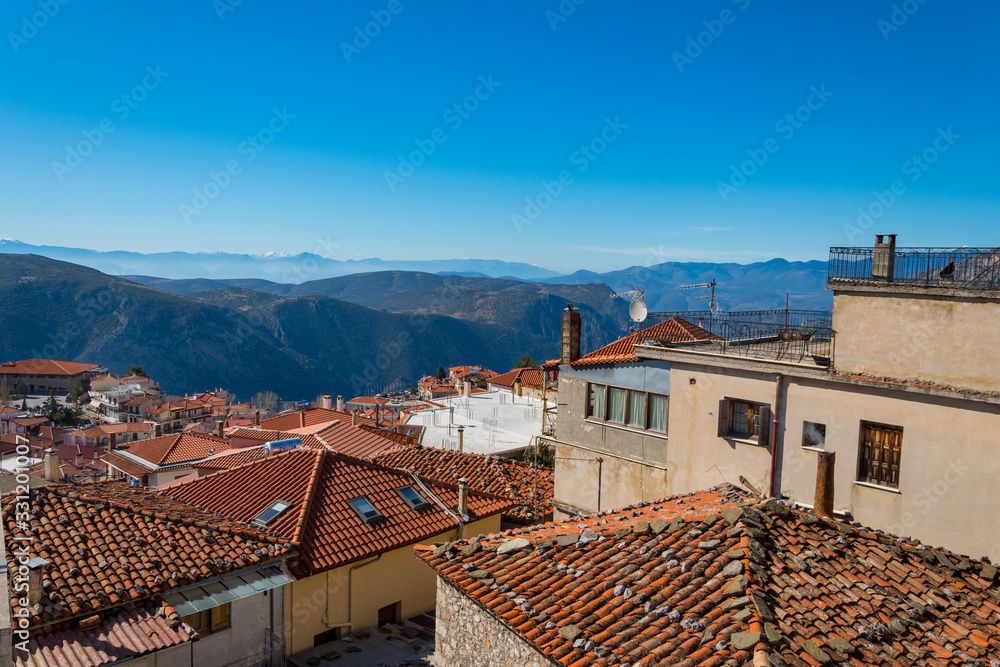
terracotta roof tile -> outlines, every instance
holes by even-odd
[[[521,385],[526,388],[542,389],[543,379],[543,369],[539,368],[521,368],[511,370],[506,373],[495,376],[490,380],[490,384],[507,387],[512,387],[516,381],[520,381]],[[549,370],[549,382],[551,383],[558,378],[558,371]]]
[[[32,489],[29,500],[31,518],[26,521],[15,518],[16,496],[6,493],[2,499],[2,518],[9,545],[27,545],[29,557],[41,557],[49,563],[43,573],[44,603],[28,609],[32,624],[61,620],[128,602],[135,601],[267,561],[292,551],[281,540],[139,487],[116,481],[84,485],[55,484]],[[7,565],[16,572],[18,555],[8,548]],[[16,614],[21,608],[20,596],[11,596],[11,606]]]
[[[219,451],[229,449],[231,445],[227,440],[206,434],[184,433],[141,440],[122,444],[120,448],[133,456],[160,467],[167,467],[202,459]]]
[[[434,504],[421,511],[412,511],[395,489],[415,483],[410,475],[365,461],[320,450],[299,449],[278,454],[232,469],[215,473],[169,489],[170,495],[243,522],[248,522],[278,499],[289,502],[292,506],[274,520],[269,529],[285,537],[299,549],[299,557],[294,570],[298,576],[307,576],[417,542],[457,528],[456,520]],[[507,500],[470,491],[469,511],[474,520],[507,511],[512,503]],[[385,517],[384,521],[367,526],[346,501],[365,495]],[[458,493],[455,487],[429,480],[424,483],[448,507],[456,506]]]
[[[515,500],[518,504],[503,515],[504,520],[517,523],[528,524],[552,518],[552,508],[554,471],[550,468],[536,468],[528,464],[511,459],[487,455],[443,450],[425,447],[404,445],[390,449],[371,458],[375,462],[390,468],[399,468],[414,472],[423,477],[434,479],[450,484],[457,484],[460,478],[467,478],[471,489]],[[539,519],[535,518],[536,481]]]
[[[808,514],[779,504],[752,500],[729,487],[485,537],[477,554],[465,555],[466,540],[437,548],[416,547],[417,554],[442,576],[555,662],[568,665],[684,665],[691,667],[761,664],[804,666],[826,664],[935,667],[990,664],[1000,658],[1000,595],[994,566],[910,541]],[[500,555],[498,547],[519,537],[528,545]]]
[[[716,335],[683,319],[674,317],[633,333],[599,349],[581,357],[569,365],[576,367],[599,364],[634,362],[638,360],[634,352],[634,347],[646,340],[653,339],[670,342],[688,342],[702,340],[719,340]]]
[[[260,425],[262,429],[266,429],[282,431],[288,431],[294,429],[328,423],[335,420],[345,420],[350,423],[352,416],[350,412],[342,412],[335,410],[323,408],[312,408],[266,419],[261,421]]]
[[[50,359],[30,359],[14,362],[5,362],[0,365],[0,375],[14,374],[19,375],[34,375],[69,376],[100,368],[100,365],[77,362],[58,361]]]

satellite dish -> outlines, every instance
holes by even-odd
[[[649,313],[646,305],[641,298],[637,298],[632,301],[629,307],[629,315],[632,322],[640,323],[644,321]]]

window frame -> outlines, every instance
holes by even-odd
[[[750,400],[742,398],[726,397],[720,400],[719,409],[719,423],[718,436],[725,439],[749,443],[764,446],[769,445],[772,415],[770,404]],[[736,404],[746,405],[748,412],[747,416],[748,432],[746,433],[736,431],[733,426],[735,414],[734,408]]]
[[[365,525],[374,525],[388,519],[374,504],[370,499],[365,496],[358,496],[347,501],[348,505],[362,521]],[[354,504],[360,500],[368,504],[376,514],[376,516],[368,516]]]
[[[826,424],[804,420],[802,430],[802,447],[808,449],[825,450],[826,436]],[[817,443],[807,441],[808,436],[808,428],[810,425],[818,428],[816,429],[822,433],[822,443]]]
[[[420,512],[431,507],[431,503],[411,484],[398,487],[395,489],[397,493],[411,510],[415,512]],[[412,491],[421,502],[415,502],[405,494],[406,489]]]
[[[903,426],[893,425],[867,420],[861,420],[859,427],[858,462],[855,482],[898,491],[900,479],[904,430]],[[875,464],[884,470],[888,469],[888,475],[877,475],[872,477],[866,473],[871,470],[872,462],[865,455],[865,449],[869,446],[866,440],[866,432],[871,429],[895,435],[896,443],[896,453],[895,462],[876,460]],[[879,448],[884,456],[888,448],[891,459],[893,446],[892,442],[879,444]]]
[[[669,429],[669,413],[670,395],[643,389],[633,389],[594,382],[588,382],[586,392],[586,419],[615,427],[637,432],[641,431],[659,437],[665,437]],[[664,415],[664,430],[651,428],[651,408],[653,396],[663,398],[666,403],[666,409]],[[624,411],[624,421],[618,421],[611,418],[610,396],[613,389],[625,392]],[[645,404],[642,411],[642,426],[630,423],[633,398],[635,394],[643,395]],[[604,416],[594,415],[592,398],[595,390],[603,393]]]
[[[231,602],[227,602],[183,617],[179,619],[193,629],[200,636],[205,636],[217,633],[232,627],[232,615]],[[225,610],[225,620],[217,619],[217,614],[216,610]],[[193,622],[197,619],[197,625]]]

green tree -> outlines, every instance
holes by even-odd
[[[23,411],[27,411],[28,407],[27,409],[26,397],[24,397],[22,401],[21,410]]]
[[[72,384],[70,390],[69,395],[74,404],[77,404],[84,393],[83,389],[80,385]]]
[[[523,355],[515,367],[516,368],[535,368],[540,367],[538,363],[534,361],[530,355]]]
[[[12,393],[11,390],[6,381],[6,378],[0,385],[0,406],[9,406]]]
[[[12,395],[19,395],[23,397],[21,398],[26,398],[28,392],[28,388],[26,384],[22,382],[19,382],[11,388]]]
[[[554,468],[555,458],[555,451],[548,444],[539,442],[536,448],[528,450],[525,454],[524,460],[529,463],[537,463],[540,467]]]
[[[447,374],[443,366],[439,366],[439,368],[437,372],[437,376],[436,376],[438,380],[442,380],[446,379],[447,375]]]
[[[141,365],[133,365],[129,367],[128,376],[134,376],[147,377],[146,373],[144,369]]]
[[[55,389],[50,389],[48,398],[42,406],[42,414],[52,422],[57,423],[61,420],[62,409],[55,397]]]

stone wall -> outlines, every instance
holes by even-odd
[[[437,582],[436,643],[435,665],[442,667],[467,667],[472,664],[481,667],[546,667],[558,664],[549,660],[513,631],[503,624],[464,594],[439,577]]]

